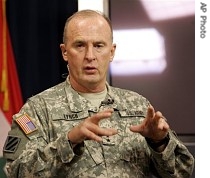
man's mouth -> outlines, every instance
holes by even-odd
[[[88,66],[84,67],[85,72],[89,74],[92,74],[96,72],[97,68],[92,66]]]

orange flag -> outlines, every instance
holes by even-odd
[[[6,13],[6,0],[0,0],[0,108],[8,122],[11,124],[12,119],[12,115],[18,112],[23,104],[23,100],[22,98],[20,86],[14,58],[9,32],[7,24]]]

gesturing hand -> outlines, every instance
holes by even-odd
[[[164,117],[160,111],[155,112],[154,108],[151,106],[149,106],[147,113],[147,115],[143,122],[139,125],[131,126],[130,129],[133,132],[135,132],[139,133],[143,136],[151,139],[155,141],[157,141],[161,140],[167,136],[169,128],[169,126]]]
[[[82,122],[78,125],[73,128],[68,134],[68,138],[71,142],[76,144],[81,142],[87,139],[92,140],[98,141],[98,142],[102,141],[101,135],[102,136],[111,136],[117,134],[117,130],[112,128],[103,128],[99,127],[99,121],[103,119],[109,119],[112,113],[113,113],[113,109],[108,109],[89,117]]]

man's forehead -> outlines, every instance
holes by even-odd
[[[106,38],[110,36],[111,32],[111,29],[110,31],[109,26],[107,26],[100,22],[96,24],[96,22],[94,23],[93,21],[89,23],[82,21],[74,24],[73,23],[69,25],[67,32],[67,36],[69,37],[76,36],[85,38],[97,38],[101,36],[105,36]]]
[[[93,16],[95,17],[90,18],[92,17],[86,17],[80,18],[82,17],[77,17],[71,20],[68,25],[69,27],[70,28],[71,28],[79,26],[86,26],[86,28],[89,28],[100,27],[100,26],[104,28],[104,27],[108,27],[109,29],[109,25],[106,20],[102,17],[98,16],[97,17]]]

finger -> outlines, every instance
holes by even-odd
[[[162,130],[163,131],[168,131],[169,130],[169,126],[165,119],[164,118],[160,118],[158,122],[158,129]]]
[[[159,130],[163,130],[164,128],[165,123],[163,119],[161,117],[158,121],[158,128]]]
[[[155,111],[152,105],[150,105],[147,110],[147,114],[146,118],[148,119],[152,119],[154,117]]]
[[[163,114],[159,111],[158,110],[155,114],[155,117],[158,118],[162,118],[163,119],[164,118]]]
[[[102,140],[101,136],[100,136],[89,130],[86,130],[86,134],[84,135],[86,135],[86,139],[89,140],[94,140],[98,142],[101,142]]]
[[[169,125],[168,124],[165,120],[166,119],[162,119],[161,123],[162,127],[162,130],[168,130],[169,129]]]
[[[140,133],[144,130],[144,125],[140,124],[141,125],[134,125],[130,126],[130,130],[133,132]]]
[[[154,116],[153,121],[154,119],[154,123],[159,124],[159,122],[160,122],[164,121],[163,117],[164,117],[160,111],[157,111]]]
[[[86,128],[95,134],[101,136],[111,136],[117,134],[117,130],[112,128],[107,128],[101,127],[97,125],[93,124],[89,125],[86,127]]]
[[[98,135],[101,136],[111,136],[116,134],[119,132],[115,129],[111,128],[100,128],[98,131]]]
[[[89,118],[90,121],[98,125],[99,121],[102,119],[110,118],[113,112],[113,109],[109,108],[111,109],[107,109],[96,114],[90,117]]]
[[[162,131],[167,132],[169,131],[169,126],[167,122],[163,127]]]
[[[150,105],[147,110],[147,114],[146,117],[142,123],[143,124],[135,125],[131,126],[130,129],[132,132],[136,132],[141,133],[145,131],[145,129],[148,130],[146,127],[147,125],[153,122],[153,118],[155,113],[155,111],[152,105]]]
[[[101,128],[96,125],[92,125],[92,127],[87,129],[86,133],[86,137],[89,139],[97,141],[101,141],[101,137],[104,136],[111,136],[117,134],[117,130],[116,129],[108,128]]]

